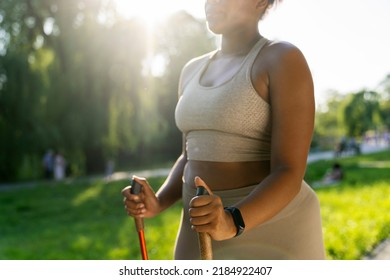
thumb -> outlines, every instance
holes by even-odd
[[[212,191],[211,190],[207,184],[198,176],[196,176],[194,180],[196,188],[197,187],[204,187],[207,191],[210,194],[208,195],[213,195]]]

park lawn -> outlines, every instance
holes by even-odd
[[[390,150],[384,152],[368,155],[339,159],[338,160],[342,165],[346,176],[342,182],[334,185],[321,187],[316,189],[321,205],[323,224],[324,240],[328,258],[341,260],[360,259],[371,252],[375,246],[385,239],[390,237]],[[329,161],[319,161],[309,165],[306,175],[306,180],[312,184],[321,178],[331,166],[335,160]]]
[[[44,184],[30,189],[0,192],[0,259],[35,259],[42,260],[53,259],[78,260],[82,259],[97,260],[124,259],[140,259],[138,236],[136,232],[133,220],[126,215],[123,206],[121,190],[129,181],[121,181],[106,183],[101,180],[81,182]],[[172,259],[172,248],[179,223],[180,205],[175,205],[172,209],[159,217],[145,221],[145,228],[149,257],[153,259]],[[150,183],[154,186],[159,186],[163,182],[163,178],[150,178]]]
[[[76,180],[71,182],[38,184],[35,188],[0,192],[0,259],[32,259],[45,260],[52,259],[91,260],[140,259],[138,239],[132,219],[126,216],[123,207],[120,191],[129,182],[121,181],[107,183],[101,180],[82,181]],[[343,182],[336,185],[316,189],[322,208],[324,238],[328,259],[360,259],[382,240],[390,236],[390,167],[390,151],[350,158],[339,159],[347,175]],[[176,205],[157,217],[145,220],[145,232],[150,260],[168,260],[173,258],[172,252],[178,227],[181,210],[179,202]],[[305,179],[310,183],[319,180],[334,161],[319,161],[309,165]],[[165,178],[148,178],[151,185],[157,188]]]

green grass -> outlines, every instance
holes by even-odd
[[[68,184],[46,184],[30,189],[0,192],[0,259],[37,259],[41,260],[52,259],[90,259],[94,260],[125,259],[140,259],[138,236],[135,230],[133,219],[126,216],[123,206],[120,190],[129,182],[124,181],[105,183],[101,180],[88,183],[84,182]],[[179,224],[180,206],[176,205],[167,212],[154,219],[145,220],[145,232],[150,259],[172,259],[172,249]],[[158,186],[163,182],[163,178],[150,178],[150,183],[154,186]]]
[[[383,240],[390,237],[390,151],[370,155],[341,159],[338,160],[342,165],[345,172],[345,177],[343,181],[334,185],[317,189],[316,191],[320,201],[323,221],[324,240],[328,258],[345,260],[354,259],[360,259],[373,250],[373,248]],[[306,176],[306,180],[312,184],[323,176],[327,169],[332,165],[333,161],[319,161],[309,165]]]
[[[132,219],[126,216],[123,206],[120,191],[129,182],[121,181],[108,183],[98,180],[89,182],[83,181],[59,184],[44,184],[31,188],[0,192],[0,259],[36,259],[40,260],[59,259],[81,260],[86,259],[98,260],[123,259],[140,259],[138,239]],[[345,181],[336,185],[316,189],[322,209],[324,237],[328,259],[360,259],[382,240],[390,236],[390,151],[340,160],[346,174]],[[179,203],[156,218],[145,220],[145,232],[150,260],[168,260],[173,258],[172,252],[178,227],[181,209]],[[319,161],[309,165],[305,179],[311,184],[322,177],[334,161]],[[157,188],[163,182],[163,178],[148,178],[151,185]]]

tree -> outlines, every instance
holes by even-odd
[[[135,132],[137,112],[131,108],[138,106],[140,89],[142,85],[140,70],[145,51],[141,25],[133,21],[102,21],[100,15],[113,13],[111,7],[106,5],[107,1],[88,0],[56,1],[33,1],[21,0],[13,1],[5,0],[0,3],[1,26],[3,49],[1,58],[0,127],[1,131],[0,142],[7,146],[7,153],[1,157],[1,179],[23,178],[19,174],[26,162],[25,158],[34,158],[34,164],[30,170],[39,170],[40,156],[46,148],[53,147],[63,150],[74,170],[80,172],[101,170],[105,156],[119,143],[135,149],[137,138],[133,135],[144,135]],[[109,119],[118,117],[121,122],[121,130],[111,126],[119,121]],[[24,177],[38,177],[30,174]]]
[[[354,94],[350,94],[346,100],[343,109],[343,120],[347,136],[354,137],[361,137],[366,131],[371,130],[375,130],[381,125],[382,121],[380,109],[379,98],[378,93],[371,91],[363,90],[359,92]]]
[[[388,131],[390,131],[390,74],[388,74],[385,78],[380,84],[379,89],[381,97],[381,105],[380,103],[381,111],[381,115],[383,120],[384,128]]]
[[[336,91],[329,91],[328,94],[329,96],[326,103],[319,107],[316,111],[315,122],[315,126],[312,147],[317,145],[323,148],[333,148],[337,139],[343,135],[342,125],[342,121],[339,116],[340,109],[342,101],[345,98],[342,94]]]
[[[124,155],[131,155],[134,162],[148,157],[146,153],[164,150],[170,157],[177,156],[180,138],[173,120],[174,107],[177,101],[177,82],[181,68],[189,59],[212,48],[213,39],[208,35],[204,23],[184,13],[180,13],[155,34],[150,34],[142,23],[132,19],[123,19],[117,16],[109,0],[1,0],[0,5],[0,143],[5,152],[0,155],[0,180],[10,180],[39,178],[41,158],[47,148],[60,149],[69,163],[74,175],[102,172],[106,160]],[[169,65],[161,77],[152,77],[145,72],[145,62],[149,58],[148,47],[150,37],[157,43],[155,55],[164,56]]]

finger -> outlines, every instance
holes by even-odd
[[[138,182],[139,183],[144,186],[145,182],[146,182],[146,178],[137,176],[135,175],[133,175],[132,178],[132,180],[134,180]]]
[[[196,176],[194,180],[196,188],[197,187],[202,186],[206,189],[209,194],[209,195],[213,195],[213,194],[211,190],[205,182],[198,176]]]
[[[195,226],[204,225],[208,224],[212,221],[209,220],[211,219],[210,216],[206,215],[202,216],[192,217],[190,219],[190,223]]]
[[[199,201],[202,200],[196,197],[192,199],[190,203],[190,207],[188,211],[189,212],[189,216],[193,218],[196,217],[200,217],[205,216],[210,214],[210,210],[208,206],[210,205],[209,201]]]
[[[133,201],[137,203],[138,203],[142,202],[142,198],[141,195],[130,194],[132,193],[130,191],[131,187],[126,187],[123,191],[122,189],[122,194],[124,197],[124,201],[128,200],[129,201]]]
[[[132,194],[131,191],[132,186],[128,186],[124,188],[121,192],[124,197],[130,200],[137,201],[141,201],[141,199],[140,195],[136,194]]]
[[[145,207],[144,203],[140,202],[135,199],[131,199],[131,200],[127,198],[124,198],[124,204],[126,208],[133,209],[140,209]]]
[[[129,198],[131,196],[130,189],[131,191],[131,186],[127,186],[123,189],[122,189],[121,193],[124,197]]]
[[[202,225],[191,225],[191,229],[197,232],[208,232],[210,231],[209,226],[209,224],[206,224]]]
[[[142,214],[144,214],[146,210],[144,208],[142,209],[132,210],[134,209],[127,209],[126,207],[126,211],[129,216],[136,217],[144,217],[144,215]]]
[[[191,199],[189,205],[190,208],[195,208],[204,206],[209,205],[213,202],[213,197],[212,197],[208,195],[204,195],[200,196],[196,196]]]
[[[124,203],[124,207],[127,213],[132,216],[140,215],[144,213],[146,211],[145,206],[143,203],[135,203],[132,201],[128,201],[130,200],[125,199]]]

